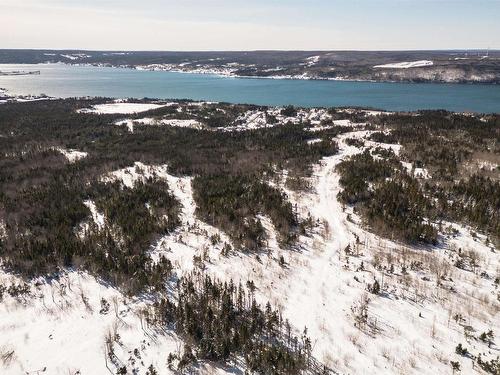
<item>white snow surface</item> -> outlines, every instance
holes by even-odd
[[[455,355],[453,344],[464,340],[462,325],[450,321],[450,314],[461,312],[478,331],[500,326],[498,303],[483,304],[480,300],[480,293],[491,294],[493,290],[491,284],[478,276],[450,268],[457,288],[461,290],[458,296],[448,290],[448,286],[435,288],[436,278],[430,270],[409,275],[402,285],[400,278],[375,269],[372,264],[381,253],[385,257],[408,256],[427,260],[430,264],[447,264],[450,254],[460,244],[484,255],[484,267],[494,274],[498,266],[498,253],[493,253],[481,242],[472,240],[471,235],[462,230],[459,237],[442,249],[438,248],[429,250],[413,249],[382,239],[361,229],[358,225],[347,220],[347,214],[354,216],[351,209],[344,210],[336,198],[339,191],[339,177],[335,170],[336,165],[345,158],[362,150],[345,144],[342,140],[351,137],[365,137],[368,132],[352,132],[339,137],[340,154],[328,158],[316,169],[312,185],[316,187],[315,192],[308,197],[299,195],[295,201],[304,213],[309,212],[324,222],[324,235],[307,240],[306,251],[294,254],[290,261],[290,270],[285,276],[279,275],[279,281],[269,293],[268,297],[283,306],[285,315],[299,328],[305,325],[314,341],[313,352],[320,359],[342,373],[399,374],[429,374],[450,372],[448,360],[456,360],[461,363],[464,373],[471,369],[471,361]],[[376,329],[366,333],[353,326],[351,308],[366,292],[366,283],[371,283],[375,277],[383,284],[383,297],[369,296],[369,318]],[[348,260],[343,251],[347,245],[359,248],[359,255]],[[474,341],[475,350],[485,350],[485,346]],[[365,270],[357,270],[363,261]],[[421,281],[425,274],[429,277],[429,281]],[[358,246],[355,241],[356,235],[360,240]],[[474,283],[482,288],[471,288]],[[472,299],[467,293],[476,294]]]
[[[381,65],[377,65],[373,67],[375,68],[383,68],[400,69],[404,69],[420,67],[432,66],[433,65],[433,61],[427,60],[420,60],[418,61],[404,62],[394,63],[390,63]]]
[[[0,239],[4,239],[6,235],[6,226],[5,222],[1,219],[0,220]]]
[[[199,129],[203,128],[203,125],[199,121],[192,119],[175,119],[153,118],[142,118],[140,119],[130,119],[120,120],[114,123],[115,125],[122,126],[126,126],[129,131],[132,132],[134,131],[134,124],[141,125],[163,126],[184,127]]]
[[[83,202],[86,207],[91,211],[91,215],[93,222],[97,225],[98,229],[102,229],[104,227],[105,221],[104,215],[98,211],[96,205],[94,204],[96,203],[91,200],[87,200]]]
[[[118,333],[120,337],[119,342],[114,345],[118,364],[125,365],[131,370],[135,367],[142,375],[151,363],[163,374],[170,373],[165,370],[165,353],[176,352],[181,347],[181,343],[174,333],[162,334],[147,326],[145,319],[141,317],[141,312],[147,301],[139,298],[129,299],[117,290],[100,282],[86,273],[70,272],[64,274],[57,280],[38,280],[38,286],[32,286],[32,296],[25,298],[15,298],[8,296],[0,303],[0,354],[13,352],[11,361],[0,362],[0,373],[5,375],[30,374],[90,374],[94,375],[116,373],[116,368],[105,355],[105,335],[109,332]],[[20,283],[16,278],[0,272],[0,280],[3,284]],[[100,314],[102,298],[110,304],[109,312]],[[139,349],[140,358],[134,357],[133,350]]]
[[[96,105],[90,108],[79,109],[78,112],[83,113],[108,114],[129,114],[138,113],[160,108],[166,106],[165,104],[142,103],[115,102],[113,103],[109,103]]]
[[[73,61],[78,60],[84,58],[89,58],[93,56],[86,54],[80,53],[78,54],[60,54],[60,56]],[[56,54],[45,54],[43,55],[53,56]]]
[[[404,167],[409,174],[412,175],[417,178],[428,179],[432,177],[426,168],[417,167],[413,167],[413,164],[408,162],[401,162]]]
[[[321,57],[319,56],[312,56],[305,59],[307,67],[308,66],[312,66],[316,65],[319,61]]]
[[[70,163],[73,163],[79,160],[88,156],[87,152],[80,151],[72,149],[56,148],[55,150],[59,152],[64,156],[65,156]]]

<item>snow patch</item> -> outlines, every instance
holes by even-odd
[[[115,125],[122,126],[126,126],[131,133],[134,129],[134,124],[141,125],[145,125],[160,126],[164,125],[166,126],[181,127],[185,127],[197,129],[202,129],[203,125],[199,121],[192,119],[174,119],[152,118],[144,118],[140,119],[130,119],[120,120],[115,123]]]
[[[87,200],[83,202],[86,207],[91,211],[91,215],[93,222],[97,225],[98,229],[100,229],[104,228],[105,221],[104,216],[102,213],[98,212],[97,208],[94,201],[90,200]]]
[[[88,156],[88,153],[72,149],[56,148],[54,149],[59,152],[71,163],[73,163]]]
[[[416,168],[414,168],[412,163],[401,161],[401,163],[406,170],[410,175],[412,175],[417,178],[427,179],[431,178],[430,174],[426,168],[414,167]]]
[[[93,56],[86,54],[80,53],[78,54],[60,54],[60,56],[73,61],[81,59],[88,58],[92,57]],[[43,54],[49,56],[53,56],[56,54]]]
[[[417,61],[408,62],[392,63],[374,66],[374,68],[385,68],[400,69],[404,69],[420,67],[432,66],[434,64],[433,61],[427,60],[421,60]]]
[[[6,225],[4,221],[0,219],[0,239],[2,239],[6,238],[7,234],[7,230]]]
[[[140,103],[128,103],[117,102],[113,103],[102,104],[96,105],[90,108],[86,108],[77,110],[77,112],[82,113],[109,114],[131,114],[143,112],[160,108],[166,106],[166,104]]]
[[[314,138],[316,139],[311,139],[307,141],[307,144],[311,145],[314,144],[319,143],[323,140],[319,138]]]
[[[320,60],[320,56],[312,56],[305,59],[307,67],[308,66],[312,66],[316,65],[319,61]]]

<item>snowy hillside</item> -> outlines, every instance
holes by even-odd
[[[454,222],[432,222],[438,232],[437,244],[409,243],[377,234],[366,222],[360,211],[340,200],[339,194],[343,189],[338,165],[354,156],[377,149],[380,155],[386,152],[402,161],[401,168],[422,183],[433,178],[433,172],[403,160],[402,144],[376,140],[376,136],[391,137],[391,131],[380,126],[380,117],[392,114],[359,110],[331,112],[322,109],[300,110],[288,113],[281,108],[247,109],[234,116],[234,122],[224,129],[215,127],[207,136],[232,137],[243,131],[245,137],[260,131],[288,126],[305,126],[306,147],[315,147],[327,138],[337,145],[337,152],[314,161],[309,175],[304,177],[305,189],[290,188],[291,170],[274,165],[274,172],[261,175],[261,183],[284,194],[299,222],[312,223],[290,244],[284,243],[273,211],[261,211],[256,218],[263,229],[264,245],[260,251],[238,251],[234,235],[223,230],[217,221],[210,223],[202,219],[197,204],[199,192],[194,181],[196,175],[174,173],[170,164],[140,160],[98,175],[101,184],[117,183],[124,189],[132,189],[155,180],[165,181],[170,194],[179,202],[179,222],[174,229],[156,237],[146,252],[154,264],[167,258],[173,266],[162,297],[177,301],[177,281],[192,274],[210,275],[223,282],[247,285],[259,306],[269,304],[279,309],[298,337],[305,331],[311,341],[310,350],[311,372],[349,374],[480,374],[487,373],[481,362],[495,365],[500,352],[500,304],[499,295],[500,255],[494,241],[471,226]],[[165,374],[188,373],[215,374],[242,374],[249,370],[242,356],[235,355],[227,362],[200,360],[178,370],[190,344],[195,352],[195,342],[189,342],[172,328],[153,325],[154,302],[159,300],[152,288],[133,296],[95,273],[84,271],[75,263],[70,267],[62,266],[56,276],[26,279],[5,268],[0,275],[0,374]],[[89,213],[76,230],[83,239],[92,230],[101,231],[111,222],[113,211],[91,197],[83,202]],[[184,118],[169,118],[154,122],[168,127],[140,127],[139,132],[119,134],[123,137],[143,136],[147,131],[206,132],[199,117]],[[162,104],[113,103],[93,106],[95,114],[126,114],[163,108]],[[92,158],[92,150],[56,148],[74,168]],[[153,120],[120,119],[122,125],[142,124],[153,124]],[[118,236],[120,232],[115,227],[109,236]],[[147,209],[153,212],[154,207],[146,203]],[[111,126],[109,131],[122,131]],[[310,64],[318,61],[309,57]]]

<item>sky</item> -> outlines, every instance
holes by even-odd
[[[245,0],[15,0],[0,0],[0,48],[77,49],[102,50],[258,50],[263,49],[294,50],[394,50],[437,49],[500,49],[500,0]]]

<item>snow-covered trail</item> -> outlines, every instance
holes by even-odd
[[[340,204],[337,199],[337,195],[340,191],[340,177],[335,170],[337,166],[347,155],[351,155],[355,153],[356,148],[351,146],[347,146],[341,138],[339,145],[341,148],[339,154],[332,157],[326,162],[324,167],[317,176],[319,181],[317,188],[319,199],[320,216],[327,221],[330,235],[328,245],[339,250],[343,247],[347,246],[349,239],[347,227],[343,218],[342,209]]]
[[[338,338],[346,336],[346,330],[353,329],[343,322],[351,304],[362,292],[362,286],[352,285],[352,276],[342,270],[343,264],[341,260],[342,250],[354,240],[354,235],[349,230],[346,219],[346,213],[343,212],[341,203],[336,199],[340,189],[340,177],[335,170],[338,164],[348,157],[363,150],[347,145],[344,139],[364,136],[368,133],[364,131],[355,131],[338,136],[339,154],[324,159],[315,171],[313,179],[316,183],[316,192],[312,197],[312,202],[306,202],[307,209],[316,218],[322,220],[325,226],[324,235],[314,241],[310,249],[299,256],[285,283],[291,290],[288,294],[288,300],[283,303],[285,316],[298,328],[307,327],[309,335],[313,338],[313,353],[317,358],[333,368],[338,368],[337,364],[333,363],[333,358],[338,358],[341,353],[345,353],[346,343]]]
[[[338,154],[323,160],[323,166],[315,175],[318,181],[316,190],[319,198],[319,201],[314,213],[317,217],[322,218],[327,222],[329,237],[326,239],[328,247],[339,251],[345,248],[354,238],[347,225],[347,215],[343,212],[342,205],[336,197],[341,190],[340,183],[340,175],[336,172],[336,168],[343,160],[360,153],[365,149],[347,145],[345,141],[348,138],[366,138],[372,131],[354,131],[340,135],[336,138],[339,148]]]

